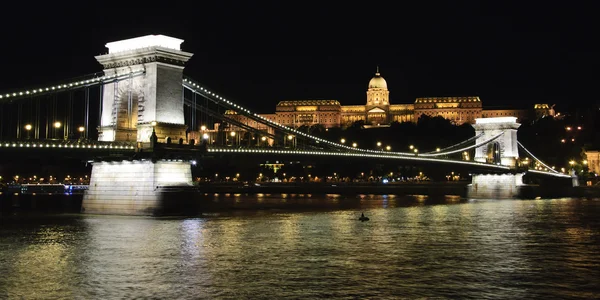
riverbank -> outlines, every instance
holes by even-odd
[[[197,214],[202,212],[244,209],[268,209],[277,208],[277,201],[270,203],[263,201],[241,205],[226,205],[226,201],[218,203],[221,196],[235,197],[253,195],[259,198],[266,196],[273,199],[297,199],[297,208],[319,205],[316,201],[305,201],[301,199],[306,195],[316,197],[320,195],[331,196],[340,196],[341,201],[349,201],[370,195],[419,196],[428,196],[434,198],[449,196],[455,198],[467,198],[466,192],[469,182],[420,182],[385,184],[339,184],[307,183],[294,184],[286,183],[274,183],[245,185],[237,184],[209,184],[190,187],[183,189],[164,189],[164,208],[159,214],[168,215]],[[1,193],[0,198],[0,211],[4,212],[15,211],[27,211],[71,213],[81,213],[83,195],[68,194],[40,195]],[[520,199],[579,197],[591,198],[600,197],[600,187],[590,186],[575,187],[547,186],[528,185],[522,186]]]
[[[447,195],[466,196],[466,188],[469,183],[465,181],[439,182],[421,181],[423,182],[408,182],[383,184],[379,183],[375,184],[363,183],[359,184],[351,183],[261,183],[241,185],[239,184],[201,184],[197,186],[199,192],[204,193],[239,193],[243,194],[264,193],[299,194],[333,194],[348,195],[371,194],[418,195],[429,195],[433,196],[442,195]]]

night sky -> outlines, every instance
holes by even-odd
[[[66,79],[101,71],[93,56],[108,52],[104,45],[108,42],[150,34],[163,34],[183,39],[182,50],[195,53],[183,72],[230,99],[264,113],[273,111],[278,100],[335,99],[346,105],[366,103],[365,89],[378,64],[383,77],[387,80],[392,104],[413,103],[416,97],[441,96],[480,96],[485,107],[529,107],[535,103],[556,103],[559,111],[567,105],[598,101],[597,87],[599,80],[598,5],[569,2],[540,2],[536,5],[524,2],[492,1],[471,2],[381,1],[341,2],[337,5],[309,1],[247,2],[220,1],[216,3],[196,1],[190,6],[175,2],[146,2],[126,8],[123,3],[85,1],[69,6],[26,3],[15,5],[0,18],[2,65],[0,72],[0,92],[45,86]]]

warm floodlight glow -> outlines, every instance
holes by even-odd
[[[183,40],[175,38],[162,35],[148,35],[141,37],[133,38],[124,40],[107,43],[105,46],[109,49],[109,54],[111,53],[127,51],[137,49],[153,47],[160,47],[172,49],[177,50],[181,50],[180,46]]]
[[[264,137],[261,137],[262,142],[263,141],[266,141],[267,138],[263,136]]]
[[[62,122],[55,122],[54,125],[55,128],[60,128],[62,124],[60,123]]]
[[[516,123],[517,118],[515,117],[498,117],[494,118],[475,118],[476,124],[481,124],[500,123]]]
[[[288,135],[288,139],[291,140],[293,139],[293,135]]]
[[[30,124],[26,124],[25,127],[26,130],[28,131],[32,129],[32,125]]]
[[[205,132],[202,136],[202,138],[206,140],[209,139],[209,135],[206,133]]]
[[[157,122],[156,121],[152,121],[151,124],[152,126],[156,126],[157,124]]]
[[[233,137],[236,135],[236,132],[233,131],[229,134]]]
[[[204,125],[202,125],[200,129],[203,131],[206,130],[207,127]]]
[[[81,132],[82,132],[86,129],[82,126],[80,126],[79,128],[78,126],[78,131]]]

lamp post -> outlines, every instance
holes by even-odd
[[[27,124],[25,125],[25,129],[27,132],[27,139],[30,139],[30,130],[32,129],[32,125],[31,124]]]
[[[232,146],[236,144],[235,141],[236,143],[235,139],[236,137],[236,133],[237,132],[234,131],[230,132],[230,134],[232,141]]]
[[[61,122],[58,122],[58,121],[54,123],[55,133],[55,138],[58,138],[58,129],[62,126]],[[64,134],[63,137],[64,139]]]
[[[79,125],[78,130],[80,133],[80,140],[82,140],[86,137],[84,137],[85,127],[81,126],[80,127]]]

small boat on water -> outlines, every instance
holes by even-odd
[[[364,216],[364,213],[361,213],[361,217],[358,219],[363,222],[365,221],[369,221],[369,218]]]

